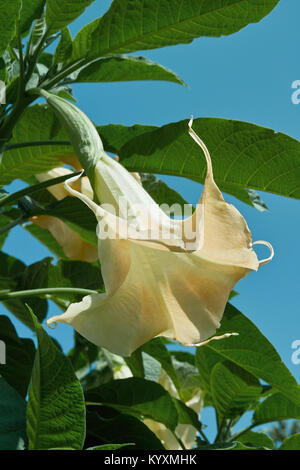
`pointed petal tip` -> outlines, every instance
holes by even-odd
[[[191,115],[188,125],[189,129],[191,129],[193,124],[193,115]]]

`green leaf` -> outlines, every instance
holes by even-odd
[[[61,34],[61,38],[59,43],[56,49],[54,59],[54,63],[59,64],[59,63],[63,63],[69,58],[72,53],[72,37],[70,32],[68,28],[66,27],[62,29]]]
[[[8,317],[4,316],[0,316],[0,339],[4,342],[6,351],[6,362],[4,365],[0,365],[0,375],[2,375],[9,385],[10,385],[24,398],[26,397],[34,360],[35,352],[35,347],[33,341],[30,339],[19,338],[13,325]]]
[[[257,22],[270,12],[277,4],[279,0],[268,0],[259,3],[253,0],[211,0],[207,2],[196,2],[192,0],[188,0],[183,3],[181,0],[137,0],[114,0],[108,12],[93,26],[92,30],[86,29],[85,34],[79,33],[75,39],[76,46],[74,47],[73,60],[86,56],[97,57],[113,54],[119,54],[141,50],[159,48],[165,46],[192,42],[195,37],[206,36],[218,37],[231,34],[241,29],[250,23]]]
[[[46,19],[48,33],[51,34],[55,33],[63,28],[72,22],[84,12],[85,8],[91,4],[95,0],[77,0],[76,2],[67,0],[47,0]]]
[[[285,438],[282,444],[278,450],[300,450],[300,433],[287,437],[286,440]]]
[[[161,366],[171,379],[178,390],[180,388],[180,384],[178,376],[176,371],[172,363],[172,358],[170,353],[167,349],[161,338],[155,338],[142,346],[141,350],[156,359],[161,365]]]
[[[43,273],[39,272],[36,276],[34,268],[26,266],[18,260],[2,253],[3,264],[3,268],[11,263],[14,268],[13,270],[7,267],[9,275],[13,276],[11,281],[6,285],[13,290],[22,290],[33,289],[42,287],[43,278],[39,276]],[[6,308],[10,311],[21,321],[25,324],[30,327],[30,321],[28,324],[28,310],[25,304],[28,304],[31,308],[35,308],[38,313],[38,317],[41,322],[44,319],[47,313],[48,307],[47,300],[29,296],[22,299],[14,298],[2,301]]]
[[[122,147],[128,142],[132,139],[138,136],[158,129],[158,127],[154,126],[149,126],[136,124],[132,126],[128,127],[121,125],[117,125],[111,124],[104,126],[97,126],[97,130],[100,136],[106,151],[117,154]]]
[[[195,365],[195,358],[194,354],[182,351],[171,351],[172,359],[172,363],[176,373],[179,379],[179,388],[178,390],[181,400],[185,402],[193,398],[200,388],[202,389],[202,385],[199,379],[198,371]]]
[[[97,246],[98,242],[96,231],[97,222],[95,216],[83,202],[77,198],[67,197],[57,203],[53,207],[49,208],[45,211],[45,215],[47,214],[58,218],[64,221],[69,227],[71,229],[78,233],[83,240],[93,245]]]
[[[23,450],[27,441],[26,434],[26,404],[23,398],[0,376],[0,450]]]
[[[22,7],[20,16],[21,24],[21,32],[23,33],[27,33],[31,26],[32,22],[36,19],[40,18],[46,2],[46,0],[23,0],[22,3]]]
[[[234,307],[228,303],[223,317],[221,327],[218,331],[218,335],[230,332],[236,332],[240,335],[230,337],[220,341],[212,341],[207,345],[197,349],[196,356],[196,362],[201,375],[202,350],[210,350],[216,353],[219,357],[230,361],[249,372],[256,377],[263,380],[273,387],[275,390],[280,392],[300,407],[300,388],[295,379],[282,361],[278,353],[272,345],[252,322]],[[214,359],[217,359],[216,354],[214,354]]]
[[[2,25],[0,33],[0,57],[2,55],[12,39],[16,36],[16,25],[19,15],[22,3],[21,0],[11,0],[8,2],[5,0],[0,0],[0,24]]]
[[[15,149],[5,151],[0,162],[0,184],[8,184],[16,178],[25,179],[35,174],[41,173],[62,165],[57,156],[61,156],[75,154],[71,146],[50,145],[48,146],[38,146]],[[60,133],[56,134],[55,139],[52,139],[52,134],[57,119],[54,115],[53,111],[48,109],[44,106],[39,105],[35,105],[26,109],[22,117],[15,126],[13,133],[13,137],[8,144],[14,144],[35,141],[61,140]]]
[[[31,313],[32,321],[38,338],[38,350],[36,356],[30,385],[27,412],[27,433],[29,441],[29,450],[39,450],[66,447],[78,450],[82,448],[85,436],[85,410],[82,390],[69,361],[56,346],[37,321],[35,316]]]
[[[159,80],[172,82],[183,85],[184,83],[174,72],[162,66],[143,57],[120,55],[106,58],[98,59],[83,67],[69,77],[68,82],[69,80],[73,83],[129,81],[142,80]]]
[[[114,443],[117,435],[118,443],[126,443],[130,442],[134,443],[133,450],[164,450],[164,448],[160,441],[150,429],[138,419],[132,416],[125,414],[120,414],[112,418],[101,418],[98,414],[87,412],[87,433],[95,438],[102,443]]]
[[[237,419],[255,403],[259,398],[262,392],[262,388],[258,380],[251,374],[232,363],[228,361],[218,362],[213,368],[211,375],[211,386],[212,394],[220,425],[225,422],[226,419]]]
[[[26,269],[26,265],[19,260],[2,252],[0,254],[0,286],[2,289],[17,290],[22,286],[26,289],[30,287],[20,282],[21,277]],[[43,318],[47,312],[47,302],[44,300],[32,297],[28,297],[21,299],[11,299],[2,301],[3,305],[21,321],[29,327],[27,309],[24,303],[27,303],[34,308],[36,308],[39,314],[39,318]]]
[[[185,208],[188,203],[181,195],[171,188],[164,182],[158,178],[154,175],[149,173],[141,173],[140,175],[143,186],[150,195],[155,201],[163,209],[165,205],[170,206],[164,210],[169,216],[173,215],[183,216]],[[190,204],[191,212],[194,210]],[[176,205],[172,208],[172,207],[173,205]]]
[[[244,122],[212,118],[201,118],[194,120],[193,128],[205,143],[211,155],[215,180],[221,190],[237,197],[243,201],[252,204],[247,188],[269,192],[298,199],[300,198],[299,178],[300,174],[300,145],[298,141],[286,135],[268,129]],[[152,131],[141,134],[124,144],[118,151],[121,163],[130,171],[145,172],[182,176],[203,183],[206,175],[206,164],[201,150],[197,144],[192,141],[188,133],[187,120],[167,125]]]
[[[180,400],[173,397],[173,401],[175,405],[178,415],[178,423],[180,424],[191,425],[196,428],[194,429],[201,430],[202,426],[200,422],[199,421],[197,413],[191,408],[186,405]]]
[[[107,444],[99,446],[91,447],[84,450],[116,450],[123,447],[132,446],[135,444],[133,443],[124,443],[122,444]]]
[[[290,419],[300,419],[300,406],[298,406],[292,401],[282,394],[280,393],[276,393],[270,396],[269,396],[257,406],[253,418],[253,424],[258,425],[275,421],[278,421]]]
[[[240,442],[215,442],[217,443],[207,445],[206,443],[202,445],[198,446],[198,450],[219,450],[223,451],[228,450],[265,450],[265,448],[263,447],[247,446],[244,444]]]
[[[261,432],[258,432],[248,431],[238,438],[238,441],[246,445],[250,446],[259,447],[263,447],[269,449],[273,449],[274,447],[274,443],[270,437],[266,434]]]
[[[137,416],[142,416],[165,424],[169,429],[174,430],[176,427],[178,419],[176,409],[171,397],[162,386],[154,382],[140,378],[134,377],[133,378],[114,380],[99,387],[91,390],[87,392],[86,397],[87,404],[92,403],[111,407],[119,411]]]

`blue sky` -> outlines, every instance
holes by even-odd
[[[300,79],[299,61],[297,48],[300,38],[299,22],[300,6],[299,0],[282,0],[273,12],[258,24],[250,25],[236,34],[221,38],[199,38],[191,44],[138,53],[171,68],[188,84],[188,88],[165,82],[140,82],[101,84],[81,84],[73,87],[80,108],[88,114],[99,126],[111,123],[129,125],[137,123],[160,125],[188,118],[192,114],[196,117],[219,117],[250,122],[285,133],[300,140],[300,105],[292,104],[292,81]],[[275,257],[271,263],[246,277],[235,287],[239,294],[232,303],[252,320],[273,344],[290,370],[300,383],[300,365],[294,365],[291,360],[292,342],[300,338],[299,264],[300,260],[299,239],[300,219],[299,215],[300,201],[285,198],[265,193],[260,194],[271,211],[261,213],[229,196],[224,197],[236,206],[244,216],[252,232],[254,240],[268,240],[274,245]],[[10,233],[3,250],[30,264],[50,255],[48,251],[20,228],[16,228]],[[163,177],[166,182],[181,193],[188,201],[194,204],[198,201],[203,186],[194,182],[173,177]],[[111,1],[97,0],[70,28],[74,35],[83,25],[101,15],[110,5]],[[63,343],[66,350],[72,346],[72,328],[61,325],[52,334]],[[31,333],[17,322],[19,333],[27,337]],[[14,183],[12,189],[18,188],[20,183]],[[256,250],[263,257],[267,252]]]

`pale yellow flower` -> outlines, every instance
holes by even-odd
[[[83,240],[82,239],[77,232],[68,227],[66,223],[56,217],[50,216],[36,216],[31,218],[31,221],[40,227],[49,231],[63,250],[66,256],[73,260],[78,260],[90,262],[96,261],[98,257],[98,252],[97,247]],[[69,174],[72,174],[72,171],[63,167],[58,167],[47,172],[35,175],[39,182],[43,182],[53,178]],[[69,196],[69,192],[65,188],[63,183],[61,183],[47,188],[50,193],[58,200],[61,200],[67,196]],[[87,177],[84,177],[76,183],[76,189],[92,199],[93,197],[93,191]]]
[[[245,220],[236,208],[225,201],[214,180],[210,155],[204,144],[190,127],[190,134],[203,150],[207,161],[207,173],[203,191],[196,209],[192,216],[183,220],[171,220],[127,170],[112,158],[102,155],[97,165],[95,175],[95,191],[101,206],[70,186],[71,181],[77,182],[78,176],[65,182],[65,187],[70,194],[79,198],[91,208],[98,221],[99,256],[106,293],[87,296],[80,302],[71,304],[65,313],[48,320],[48,325],[57,322],[69,323],[81,334],[94,343],[120,355],[129,355],[142,344],[157,336],[174,338],[184,345],[200,345],[212,338],[220,324],[229,294],[238,281],[273,257],[273,248],[266,242],[255,242],[268,245],[271,251],[270,257],[259,262],[252,247],[251,234]],[[121,198],[126,201],[127,207],[119,203]],[[158,235],[153,239],[153,229]]]

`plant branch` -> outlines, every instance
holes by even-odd
[[[29,195],[41,190],[42,189],[61,183],[73,176],[79,175],[83,172],[75,172],[68,175],[59,176],[59,177],[51,179],[23,189],[12,194],[7,196],[0,200],[0,207],[16,201],[22,197],[26,196],[24,195]]]
[[[13,298],[19,298],[31,296],[37,296],[51,294],[71,293],[78,294],[83,294],[88,295],[97,294],[98,291],[88,289],[74,288],[63,287],[59,288],[45,288],[28,290],[20,291],[8,292],[4,294],[0,295],[0,301],[7,300]]]

